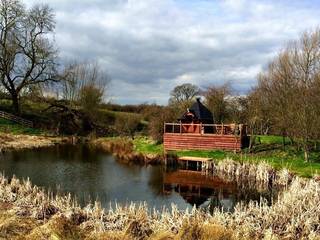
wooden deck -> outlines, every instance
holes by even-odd
[[[211,158],[207,158],[195,157],[183,156],[185,157],[180,157],[179,156],[178,161],[184,161],[199,162],[205,162],[214,160]]]
[[[197,134],[185,134],[165,133],[163,138],[164,146],[165,150],[217,150],[222,149],[220,150],[240,151],[243,145],[243,141],[242,141],[241,137],[236,136],[232,135],[227,135],[203,134],[204,135]]]
[[[166,123],[164,126],[164,133],[163,137],[164,147],[165,150],[220,150],[239,151],[246,146],[248,141],[246,133],[246,126],[241,124],[231,124],[227,125],[221,124],[186,124]],[[194,130],[194,132],[190,132],[190,129]]]

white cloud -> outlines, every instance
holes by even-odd
[[[316,27],[319,23],[320,7],[315,4],[304,4],[300,1],[242,0],[202,0],[196,1],[182,0],[42,0],[54,8],[56,12],[57,28],[56,39],[60,49],[62,59],[98,59],[113,78],[111,93],[114,100],[120,103],[158,102],[163,104],[167,102],[170,90],[177,84],[189,82],[204,86],[212,84],[221,84],[226,81],[231,81],[242,93],[248,91],[255,83],[256,75],[288,40],[297,38],[303,30]],[[28,6],[41,0],[28,0]]]

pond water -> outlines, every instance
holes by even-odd
[[[160,210],[164,206],[170,208],[172,203],[176,204],[180,210],[194,206],[206,208],[219,207],[227,211],[232,211],[236,203],[241,201],[260,200],[261,195],[271,201],[272,195],[271,191],[263,192],[241,188],[235,183],[226,182],[217,177],[208,177],[199,172],[180,169],[174,169],[168,170],[161,166],[143,166],[120,164],[112,155],[84,146],[56,146],[54,147],[6,153],[0,156],[0,170],[8,177],[14,175],[22,179],[30,178],[33,183],[55,192],[70,193],[83,205],[89,201],[98,200],[107,208],[116,202],[121,204],[145,202],[150,206]]]

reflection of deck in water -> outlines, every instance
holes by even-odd
[[[206,188],[219,189],[219,188],[228,190],[233,191],[237,190],[236,189],[236,185],[233,183],[228,183],[224,181],[220,178],[216,176],[210,176],[206,175],[201,172],[188,170],[180,170],[173,172],[165,173],[164,180],[164,184],[176,184],[189,186],[202,188]]]
[[[230,203],[223,207],[231,210],[234,201],[233,197],[237,189],[236,185],[233,183],[229,183],[224,181],[218,177],[214,176],[208,176],[202,173],[202,172],[186,170],[179,170],[174,172],[168,172],[164,174],[164,181],[163,190],[165,194],[170,194],[174,191],[180,194],[186,201],[192,205],[199,206],[210,200],[211,205],[222,207],[223,202],[227,201]]]
[[[166,165],[177,166],[182,166],[182,168],[189,170],[195,170],[199,171],[200,170],[204,170],[213,168],[214,164],[214,162],[212,158],[195,157],[185,156],[186,157],[171,158],[167,156],[165,160]]]

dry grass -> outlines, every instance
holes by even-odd
[[[252,202],[247,205],[239,204],[233,213],[224,213],[217,209],[211,214],[194,209],[190,211],[180,211],[174,206],[170,209],[159,211],[151,210],[144,204],[137,205],[117,206],[113,209],[106,210],[97,202],[82,209],[70,196],[54,196],[31,184],[29,180],[21,181],[15,178],[9,180],[0,175],[0,210],[0,239],[25,239],[125,239],[182,240],[197,239],[204,240],[213,239],[320,239],[320,184],[317,179],[307,180],[292,176],[286,172],[274,174],[272,169],[266,165],[252,167],[248,166],[235,165],[229,160],[219,165],[220,171],[231,178],[238,177],[239,179],[243,177],[239,169],[256,181],[264,181],[272,176],[275,181],[285,185],[287,190],[282,193],[271,207],[262,200],[260,204]]]
[[[254,189],[263,191],[267,190],[271,187],[279,189],[286,189],[290,184],[295,176],[286,169],[283,169],[279,171],[275,171],[271,166],[264,162],[261,162],[257,164],[250,164],[246,162],[242,163],[237,162],[230,159],[223,160],[213,164],[207,174],[217,175],[218,176],[226,181],[235,182],[240,186],[245,185],[245,189]]]
[[[163,156],[161,156],[157,154],[145,154],[137,152],[134,149],[134,145],[132,141],[126,138],[115,138],[109,139],[99,138],[101,139],[94,140],[90,142],[90,146],[96,147],[105,151],[108,152],[112,153],[118,161],[128,164],[153,165],[159,164],[162,162]]]
[[[44,147],[52,146],[63,141],[63,139],[58,137],[35,136],[27,135],[16,135],[0,133],[0,151],[4,151],[13,149],[15,150],[26,149],[30,149]]]

